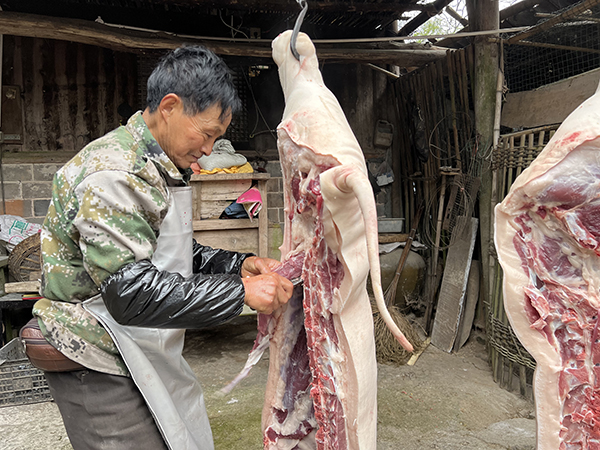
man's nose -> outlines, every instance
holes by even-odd
[[[212,152],[212,150],[215,140],[213,139],[206,141],[203,145],[201,149],[203,154],[204,154],[207,156],[209,156]]]

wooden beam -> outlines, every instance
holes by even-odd
[[[250,40],[246,42],[230,42],[226,40],[214,40],[210,38],[187,36],[183,37],[164,32],[135,30],[75,19],[68,19],[0,11],[0,34],[71,41],[91,45],[109,48],[117,51],[132,52],[140,52],[144,50],[167,50],[175,48],[185,43],[203,45],[221,55],[263,58],[272,58],[271,40]],[[377,48],[380,44],[372,44],[371,48],[334,44],[316,46],[319,59],[343,62],[395,64],[401,67],[419,66],[444,57],[446,50],[433,47],[409,45],[402,49],[397,43],[388,48]]]
[[[410,67],[421,66],[445,57],[446,53],[446,49],[416,50],[390,49],[342,49],[344,48],[333,49],[317,47],[317,55],[320,60],[327,60],[339,62],[361,62],[387,64],[393,64],[402,67]]]
[[[488,37],[479,37],[474,39],[474,61],[475,67],[474,74],[473,93],[476,131],[480,137],[479,141],[483,151],[488,149],[493,143],[499,64],[499,44],[489,42]],[[492,185],[491,181],[492,177],[482,173],[479,197],[480,224],[480,260],[482,264],[483,293],[482,300],[488,304],[492,303],[492,292],[494,268],[495,261],[490,255],[490,247],[493,243],[493,232]],[[471,30],[499,30],[499,0],[467,0],[468,16]]]
[[[500,23],[507,19],[513,16],[529,9],[539,4],[541,0],[523,0],[504,9],[499,12],[499,19]],[[456,37],[449,37],[442,40],[436,42],[436,45],[444,47],[452,47],[456,45],[461,38],[458,36]],[[471,27],[467,25],[456,34],[472,31]]]
[[[469,22],[464,18],[456,11],[451,7],[447,6],[444,11],[457,21],[464,27],[468,26]]]
[[[423,4],[418,4],[415,2],[402,2],[394,0],[382,1],[355,1],[349,2],[345,0],[318,0],[309,2],[309,10],[321,12],[336,12],[345,14],[351,12],[392,12],[419,11],[431,11],[431,5]],[[249,11],[255,10],[264,11],[298,12],[300,9],[296,0],[177,0],[172,2],[177,6],[196,9],[200,8],[221,9]],[[149,2],[157,5],[164,6],[164,0],[146,0]]]
[[[240,43],[233,44],[223,41],[205,41],[201,39],[182,38],[170,33],[162,32],[149,32],[109,26],[99,23],[76,19],[58,18],[29,14],[0,11],[0,34],[71,41],[80,43],[108,48],[118,51],[135,52],[146,50],[163,50],[175,48],[185,43],[201,44],[220,54],[230,55],[246,53],[247,56],[270,57],[271,51],[268,45],[260,45],[256,44],[244,45]]]
[[[399,30],[398,35],[409,35],[426,22],[431,18],[443,11],[444,7],[445,7],[453,0],[436,0],[430,4],[433,10],[434,11],[424,11],[419,14],[407,23]]]
[[[504,44],[511,45],[529,46],[531,47],[546,48],[571,51],[576,52],[593,53],[600,54],[600,50],[591,48],[575,47],[556,44],[552,44],[535,42],[526,41],[522,40],[523,41],[518,41],[511,44],[509,42]],[[499,42],[502,40],[498,38],[493,38],[489,40],[495,42]]]
[[[28,281],[26,282],[14,282],[5,284],[5,293],[35,293],[39,292],[40,286],[40,281]]]

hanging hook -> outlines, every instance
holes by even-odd
[[[300,56],[296,48],[296,42],[299,31],[305,16],[308,8],[308,4],[306,0],[296,0],[302,9],[299,14],[296,20],[293,30],[290,42],[290,47],[291,51],[294,56],[299,62]]]

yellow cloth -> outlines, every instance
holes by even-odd
[[[210,171],[202,169],[196,164],[192,164],[192,168],[194,173],[201,174],[207,174],[230,173],[253,173],[254,170],[249,162],[246,162],[245,164],[238,166],[233,166],[229,168],[216,168]]]

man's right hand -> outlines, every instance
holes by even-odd
[[[288,279],[273,272],[242,278],[245,290],[245,296],[244,301],[246,305],[260,313],[266,314],[270,314],[288,302],[293,292],[293,285]]]

